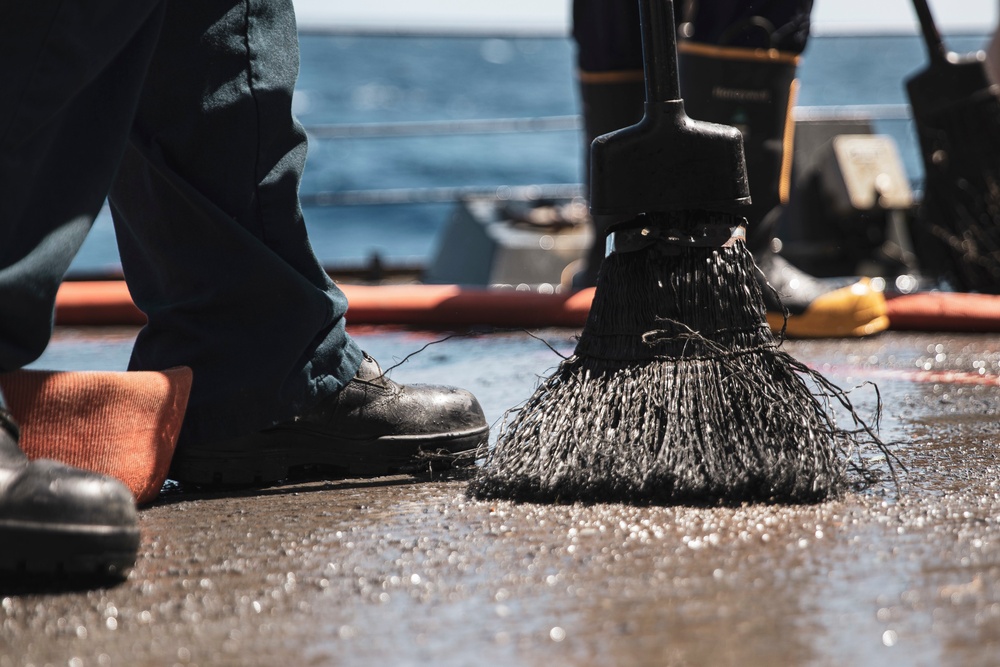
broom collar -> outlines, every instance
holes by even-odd
[[[728,248],[746,239],[746,219],[725,213],[706,211],[672,211],[658,213],[642,214],[626,222],[618,223],[611,227],[607,239],[608,254],[614,253],[633,252],[658,244],[667,254],[676,254],[686,247]]]

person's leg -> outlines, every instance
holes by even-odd
[[[85,236],[104,199],[122,150],[161,18],[160,2],[50,3],[28,3],[0,0],[0,62],[0,165],[0,372],[14,370],[40,356],[50,338],[55,294],[63,274]],[[29,461],[18,445],[20,430],[0,395],[0,545],[0,571],[22,573],[60,571],[96,574],[119,573],[135,561],[139,538],[134,501],[128,489],[116,480],[44,459]]]
[[[130,370],[157,370],[185,364],[194,370],[194,382],[179,447],[247,433],[287,420],[351,380],[361,361],[361,352],[345,333],[346,299],[328,278],[311,252],[298,202],[299,177],[305,161],[306,137],[291,115],[291,98],[298,67],[296,29],[289,0],[207,0],[200,2],[170,2],[160,43],[152,62],[126,153],[110,196],[124,273],[134,300],[149,318],[131,354]]]
[[[779,2],[746,2],[742,0],[700,1],[689,22],[681,27],[687,38],[679,44],[681,84],[686,110],[691,117],[736,126],[742,131],[752,202],[745,214],[749,223],[747,246],[756,257],[767,251],[774,234],[775,216],[767,217],[770,212],[787,201],[790,187],[794,125],[791,113],[797,90],[796,69],[807,43],[812,0],[786,0]]]
[[[808,40],[812,0],[749,1],[739,0],[698,1],[689,22],[680,28],[687,38],[679,44],[681,89],[690,117],[736,126],[743,134],[752,205],[747,209],[748,230],[747,245],[771,288],[764,290],[771,326],[777,329],[785,324],[783,309],[789,313],[787,333],[798,336],[830,336],[865,335],[884,330],[888,325],[884,297],[870,288],[867,278],[817,279],[783,259],[772,246],[779,216],[790,195],[794,122],[792,115],[798,84],[795,71]]]
[[[573,37],[577,45],[577,72],[585,135],[585,165],[589,166],[589,147],[595,137],[635,123],[641,119],[645,93],[641,45],[636,37],[638,27],[638,5],[634,2],[605,2],[601,0],[575,0],[573,4]],[[585,179],[589,181],[589,169],[584,169]]]
[[[130,120],[134,112],[145,66],[158,31],[158,18],[149,16],[158,2],[107,2],[98,7],[81,7],[79,3],[26,3],[13,0],[0,0],[0,91],[0,231],[0,372],[19,368],[38,357],[49,341],[55,295],[64,273],[86,235],[105,198],[124,147]]]
[[[609,132],[634,124],[642,118],[645,92],[641,46],[638,29],[638,3],[633,1],[573,0],[573,37],[577,47],[577,81],[584,126],[583,160],[585,185],[589,191],[590,147],[594,139]],[[594,241],[586,258],[584,271],[573,280],[576,287],[595,284],[599,268],[605,255],[605,238],[608,226],[614,221],[605,216],[593,216]]]
[[[331,441],[342,435],[356,445],[376,437],[366,428],[345,432],[349,420],[326,424],[334,431],[324,433],[327,447],[318,453],[311,451],[324,443],[303,444],[284,431],[263,445],[255,436],[260,431],[296,419],[303,428],[309,419],[298,419],[315,407],[325,414],[340,413],[319,404],[338,398],[364,362],[362,353],[345,331],[346,298],[329,279],[312,253],[297,195],[306,154],[306,135],[291,114],[291,99],[298,68],[298,42],[291,0],[204,0],[199,2],[170,2],[162,37],[150,69],[126,154],[110,195],[124,271],[135,302],[149,316],[129,362],[131,370],[158,370],[178,365],[190,366],[195,374],[184,425],[174,460],[172,478],[203,483],[252,483],[278,480],[297,464],[338,463],[328,459]],[[474,447],[487,429],[481,411],[470,395],[461,407],[429,396],[388,410],[413,413],[382,421],[376,430],[382,438],[408,435],[411,452],[420,445],[416,435],[432,436],[418,428],[416,421],[445,406],[465,420],[472,410],[478,434],[462,447]],[[456,432],[454,416],[439,415],[440,432]],[[330,430],[311,421],[313,431]],[[374,375],[370,363],[361,375]]]

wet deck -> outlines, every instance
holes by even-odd
[[[993,337],[888,333],[865,341],[793,342],[786,348],[842,385],[877,379],[884,400],[883,437],[899,442],[897,453],[909,470],[898,495],[891,485],[816,506],[720,508],[516,505],[468,501],[462,480],[394,478],[305,483],[232,496],[170,492],[141,513],[143,540],[139,563],[126,581],[111,589],[46,595],[1,594],[3,628],[0,637],[0,667],[11,665],[648,665],[996,665],[1000,654],[1000,385],[1000,342]],[[479,395],[491,420],[528,396],[536,380],[559,361],[552,351],[524,333],[453,339],[431,347],[392,372],[398,381],[444,382],[465,386]],[[133,330],[61,330],[41,367],[123,369]],[[440,335],[375,330],[356,332],[363,345],[386,366]],[[571,331],[542,332],[563,353],[572,349]],[[860,389],[855,398],[864,410],[873,407],[872,392]]]

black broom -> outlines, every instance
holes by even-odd
[[[924,271],[949,281],[955,290],[1000,293],[1000,99],[997,87],[989,82],[981,54],[961,58],[948,51],[936,27],[926,0],[913,0],[930,58],[929,66],[906,82],[925,169],[924,193],[914,232],[915,249]]]
[[[672,1],[639,0],[647,94],[644,119],[636,125],[595,139],[591,151],[591,210],[627,221],[615,226],[612,251],[602,265],[591,311],[574,353],[501,428],[498,441],[468,489],[473,497],[536,501],[691,502],[814,501],[838,494],[849,482],[851,469],[861,472],[860,482],[873,479],[858,451],[861,444],[879,442],[876,434],[857,417],[844,393],[780,350],[766,322],[763,298],[754,275],[756,267],[742,240],[744,220],[736,212],[749,200],[740,133],[734,128],[690,120],[680,100]],[[828,412],[832,401],[847,407],[854,421],[850,430],[839,429]],[[802,376],[811,377],[813,393]]]

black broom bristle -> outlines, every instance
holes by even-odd
[[[922,118],[918,125],[925,172],[924,196],[917,221],[917,249],[924,268],[949,280],[957,290],[1000,294],[1000,100],[992,90],[984,89],[963,102],[952,105],[932,115]]]
[[[866,444],[883,446],[874,430],[855,414],[845,393],[780,350],[767,324],[762,294],[753,274],[757,267],[742,242],[723,248],[665,246],[661,242],[634,252],[612,253],[603,264],[590,314],[575,351],[502,426],[498,441],[468,489],[474,497],[546,502],[723,503],[750,501],[814,502],[839,494],[853,482],[875,479],[860,454]],[[846,407],[854,422],[849,430],[839,428],[829,412],[834,402]],[[803,378],[813,380],[815,394]]]

